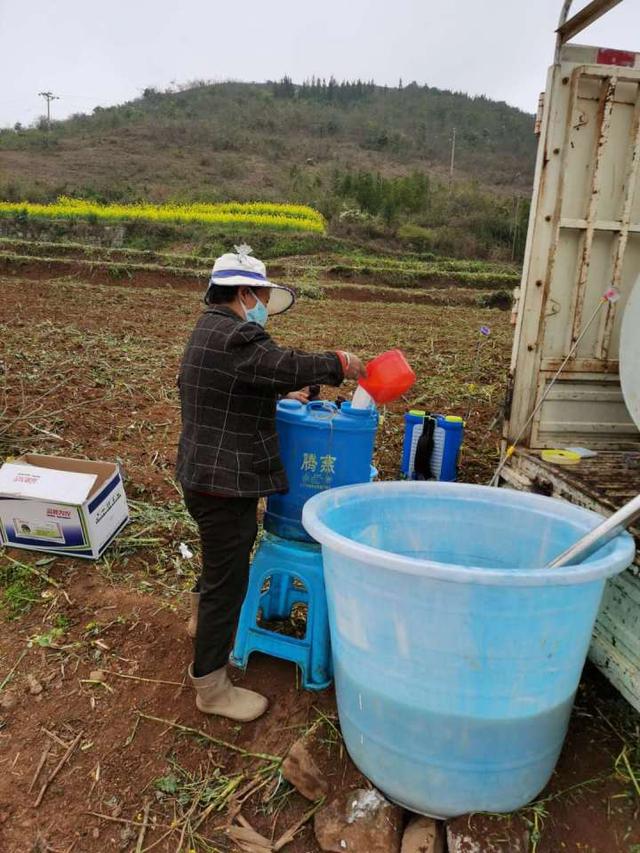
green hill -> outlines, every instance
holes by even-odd
[[[312,204],[344,229],[391,229],[395,235],[400,228],[415,249],[447,250],[447,245],[429,229],[462,228],[475,235],[481,219],[484,239],[510,244],[514,196],[529,196],[535,152],[533,117],[504,103],[414,84],[392,89],[359,82],[337,84],[333,79],[296,85],[286,78],[278,83],[193,84],[178,91],[159,92],[148,88],[140,99],[54,123],[48,133],[45,127],[0,130],[0,198],[7,200],[47,201],[61,194],[86,196],[105,201],[158,201],[252,199],[299,201]],[[452,133],[456,131],[455,185],[450,192],[448,178]]]

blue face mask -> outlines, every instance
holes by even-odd
[[[256,305],[251,308],[244,307],[245,314],[247,321],[256,323],[265,328],[269,316],[267,308],[256,295]]]

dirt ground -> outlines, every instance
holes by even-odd
[[[3,851],[66,849],[75,841],[74,851],[134,850],[146,802],[151,804],[151,824],[145,835],[145,850],[165,835],[154,850],[180,850],[181,819],[195,800],[205,804],[219,785],[233,783],[238,794],[252,782],[264,783],[242,812],[257,830],[276,837],[303,816],[309,805],[273,772],[272,761],[260,760],[179,732],[171,723],[194,727],[237,748],[281,757],[285,747],[324,716],[335,726],[335,707],[331,691],[319,695],[297,690],[294,667],[257,655],[241,683],[264,691],[271,703],[270,714],[255,723],[240,727],[227,720],[206,718],[195,709],[192,692],[184,682],[190,650],[181,611],[156,597],[107,583],[91,565],[70,566],[61,575],[69,601],[56,590],[46,605],[70,622],[63,638],[43,648],[34,640],[8,689],[16,704],[3,713],[0,835]],[[47,632],[38,609],[22,621],[2,624],[3,661],[17,660],[31,638]],[[325,768],[334,787],[363,783],[339,743],[331,740],[328,726]],[[38,807],[33,806],[47,773],[30,789],[37,765],[48,748],[46,767],[50,772],[64,754],[67,745],[80,735],[80,742],[61,775],[53,782]],[[195,849],[233,849],[221,831],[227,819],[215,809],[201,828],[202,840]],[[311,848],[310,827],[287,849],[301,853]],[[156,782],[177,779],[176,791],[163,794]],[[98,668],[105,672],[104,682],[90,681]],[[28,686],[35,681],[42,689],[33,696]],[[185,851],[196,841],[186,833]],[[139,714],[162,718],[158,723]]]
[[[133,522],[98,563],[53,558],[25,551],[0,551],[0,575],[4,589],[0,619],[0,851],[235,851],[224,831],[232,815],[240,814],[262,834],[274,839],[306,818],[313,807],[279,777],[279,761],[296,738],[312,730],[315,756],[330,779],[331,795],[366,784],[347,756],[340,738],[333,691],[311,694],[300,690],[293,665],[254,655],[242,683],[265,692],[272,704],[267,716],[244,727],[197,713],[185,675],[191,649],[184,630],[187,591],[197,565],[197,541],[172,478],[179,421],[174,379],[186,338],[200,309],[198,284],[192,291],[112,286],[72,279],[0,278],[0,382],[0,453],[7,455],[29,450],[122,461]],[[324,300],[301,302],[294,312],[272,323],[272,333],[280,341],[309,348],[344,347],[368,357],[392,346],[402,346],[421,378],[409,399],[386,412],[375,461],[385,479],[397,476],[403,429],[401,414],[410,405],[467,417],[462,479],[486,482],[498,454],[495,422],[501,405],[511,332],[506,314],[490,310]],[[640,853],[640,719],[597,673],[587,670],[558,769],[538,800],[512,817],[469,817],[507,853],[509,832],[518,825],[529,829],[531,853]],[[284,851],[318,853],[309,820]],[[181,541],[196,552],[195,562],[180,558]],[[64,762],[37,803],[43,785],[64,758]],[[478,329],[490,325],[491,338],[481,342]]]
[[[88,283],[106,285],[112,288],[117,286],[192,291],[197,277],[187,271],[166,269],[150,271],[141,267],[108,265],[94,259],[62,258],[45,259],[23,258],[0,254],[0,275],[17,275],[22,279],[41,281],[45,276],[48,280],[67,279],[78,277]],[[476,306],[495,295],[495,288],[486,290],[461,286],[455,282],[437,281],[411,288],[392,287],[351,276],[343,280],[335,274],[330,277],[324,276],[318,283],[321,288],[330,290],[329,297],[343,301],[408,303],[416,305],[451,306]],[[199,279],[202,286],[209,277],[205,275]],[[284,283],[291,281],[292,276],[290,272]]]

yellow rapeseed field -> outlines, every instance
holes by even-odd
[[[325,220],[319,212],[310,207],[302,205],[261,202],[240,202],[177,204],[104,204],[60,195],[56,202],[49,204],[39,204],[27,202],[0,202],[0,215],[13,215],[22,213],[39,218],[94,218],[106,220],[139,220],[206,223],[216,225],[250,226],[272,230],[287,230],[325,232]]]

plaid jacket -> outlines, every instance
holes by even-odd
[[[335,353],[307,353],[278,346],[260,325],[243,321],[228,307],[216,306],[205,310],[198,321],[186,347],[178,378],[182,416],[182,429],[178,449],[177,476],[182,485],[193,490],[231,496],[255,497],[287,490],[287,478],[280,459],[275,417],[278,396],[316,383],[339,385],[344,377],[340,360]]]

